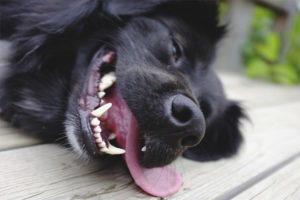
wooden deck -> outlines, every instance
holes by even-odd
[[[231,199],[242,200],[246,199],[281,200],[286,199],[295,200],[300,199],[300,87],[284,87],[256,81],[252,81],[237,75],[221,73],[221,76],[229,96],[235,99],[242,101],[247,110],[252,122],[243,125],[245,141],[239,154],[233,158],[214,162],[198,163],[181,158],[171,165],[183,175],[183,186],[177,194],[166,199],[178,200],[183,199],[195,200],[202,199]],[[28,199],[32,200],[51,199],[73,200],[82,199],[94,200],[143,199],[158,199],[145,194],[135,185],[123,164],[110,160],[86,163],[80,160],[69,150],[53,144],[45,144],[34,138],[29,137],[10,127],[5,122],[0,122],[0,200],[17,199]]]

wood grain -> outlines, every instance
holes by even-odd
[[[290,164],[286,166],[274,174],[250,188],[233,199],[235,200],[245,199],[258,200],[262,199],[281,200],[300,200],[300,156],[298,159]]]
[[[117,199],[153,199],[142,193],[133,182],[124,166],[119,163],[103,161],[92,162],[88,164],[75,158],[71,152],[55,145],[39,145],[39,146],[24,148],[10,151],[0,152],[0,194],[4,195],[5,199]],[[254,177],[263,173],[273,166],[300,152],[300,133],[299,135],[300,126],[298,118],[298,112],[294,112],[300,109],[300,103],[281,106],[250,111],[254,126],[249,125],[245,127],[245,144],[239,155],[234,158],[221,160],[216,162],[200,163],[187,160],[182,158],[176,161],[172,166],[176,168],[183,176],[184,185],[179,192],[169,199],[210,199],[217,198],[227,191],[239,186]],[[290,113],[286,117],[282,118],[282,113]]]

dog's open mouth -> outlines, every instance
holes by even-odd
[[[143,141],[142,134],[140,134],[138,126],[134,116],[121,96],[118,90],[115,69],[116,56],[113,51],[102,49],[96,53],[89,67],[88,75],[83,84],[83,88],[81,96],[79,100],[79,112],[81,120],[81,125],[83,133],[84,142],[88,151],[95,155],[100,154],[112,154],[110,155],[124,154],[124,158],[131,174],[135,181],[143,190],[152,195],[162,197],[168,196],[177,192],[181,185],[181,178],[179,174],[171,168],[167,167],[151,168],[146,168],[141,165],[139,159],[148,148],[140,141]]]

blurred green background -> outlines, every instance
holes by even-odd
[[[283,34],[280,29],[278,31],[278,21],[280,21],[282,14],[277,10],[270,7],[259,4],[255,4],[252,11],[251,27],[246,39],[241,48],[242,63],[245,68],[245,73],[248,77],[260,79],[285,85],[294,85],[300,83],[300,16],[299,7],[298,9],[293,17],[292,24],[288,30],[281,30],[285,32],[285,34]],[[228,11],[228,2],[223,0],[220,6],[220,23],[222,24],[226,23],[226,15]],[[282,53],[283,43],[282,34],[284,37],[285,41],[288,45],[283,55]],[[300,5],[299,1],[297,5]]]

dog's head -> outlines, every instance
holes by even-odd
[[[138,128],[137,147],[140,160],[145,167],[155,167],[167,165],[185,150],[198,144],[204,136],[206,124],[201,105],[204,100],[203,95],[210,87],[214,87],[215,92],[222,93],[221,89],[209,84],[210,79],[215,79],[209,66],[214,55],[215,44],[222,34],[224,29],[217,27],[217,9],[215,3],[198,3],[192,2],[184,3],[177,2],[159,5],[149,12],[138,16],[128,16],[116,31],[109,36],[95,33],[90,35],[79,50],[75,69],[73,73],[74,87],[72,91],[68,113],[69,135],[75,135],[77,150],[81,152],[85,151],[81,147],[85,146],[88,154],[99,154],[99,148],[93,139],[93,133],[97,133],[98,122],[95,118],[99,118],[102,138],[107,143],[112,134],[115,133],[120,144],[125,149],[125,140],[130,131],[126,131],[132,116]],[[109,107],[112,102],[112,107],[103,115],[92,115],[97,112],[99,107]],[[125,115],[122,120],[115,115]],[[106,88],[106,80],[112,83]]]
[[[6,82],[6,90],[15,87],[23,88],[23,97],[6,95],[4,99],[7,103],[17,98],[24,98],[37,91],[48,98],[32,95],[27,102],[38,102],[42,104],[52,103],[58,99],[58,108],[47,116],[48,123],[42,122],[43,113],[48,106],[42,105],[32,113],[28,114],[34,122],[42,124],[45,132],[52,133],[57,129],[64,126],[70,144],[76,152],[86,157],[108,154],[121,154],[126,151],[125,158],[133,176],[147,176],[145,168],[161,167],[170,163],[188,148],[198,145],[204,137],[206,128],[226,110],[229,104],[225,97],[220,83],[213,70],[209,67],[213,59],[216,44],[224,32],[224,27],[217,27],[217,4],[212,1],[148,1],[126,2],[110,0],[100,5],[92,1],[79,0],[74,6],[67,0],[58,2],[58,5],[73,8],[65,11],[61,8],[53,15],[53,7],[41,6],[32,6],[39,15],[29,15],[22,19],[14,19],[13,23],[24,22],[16,28],[17,32],[11,38],[18,39],[15,43],[16,50],[14,58],[16,62],[15,72]],[[26,117],[29,107],[19,103],[15,107],[8,105],[4,112],[8,118],[14,118],[20,126],[20,122],[16,118]],[[48,91],[42,90],[46,84],[56,88]],[[37,23],[37,27],[27,28],[26,23]],[[31,79],[34,84],[21,84]],[[61,15],[69,11],[64,19]],[[20,108],[27,110],[20,113]],[[47,81],[42,78],[47,76]]]

